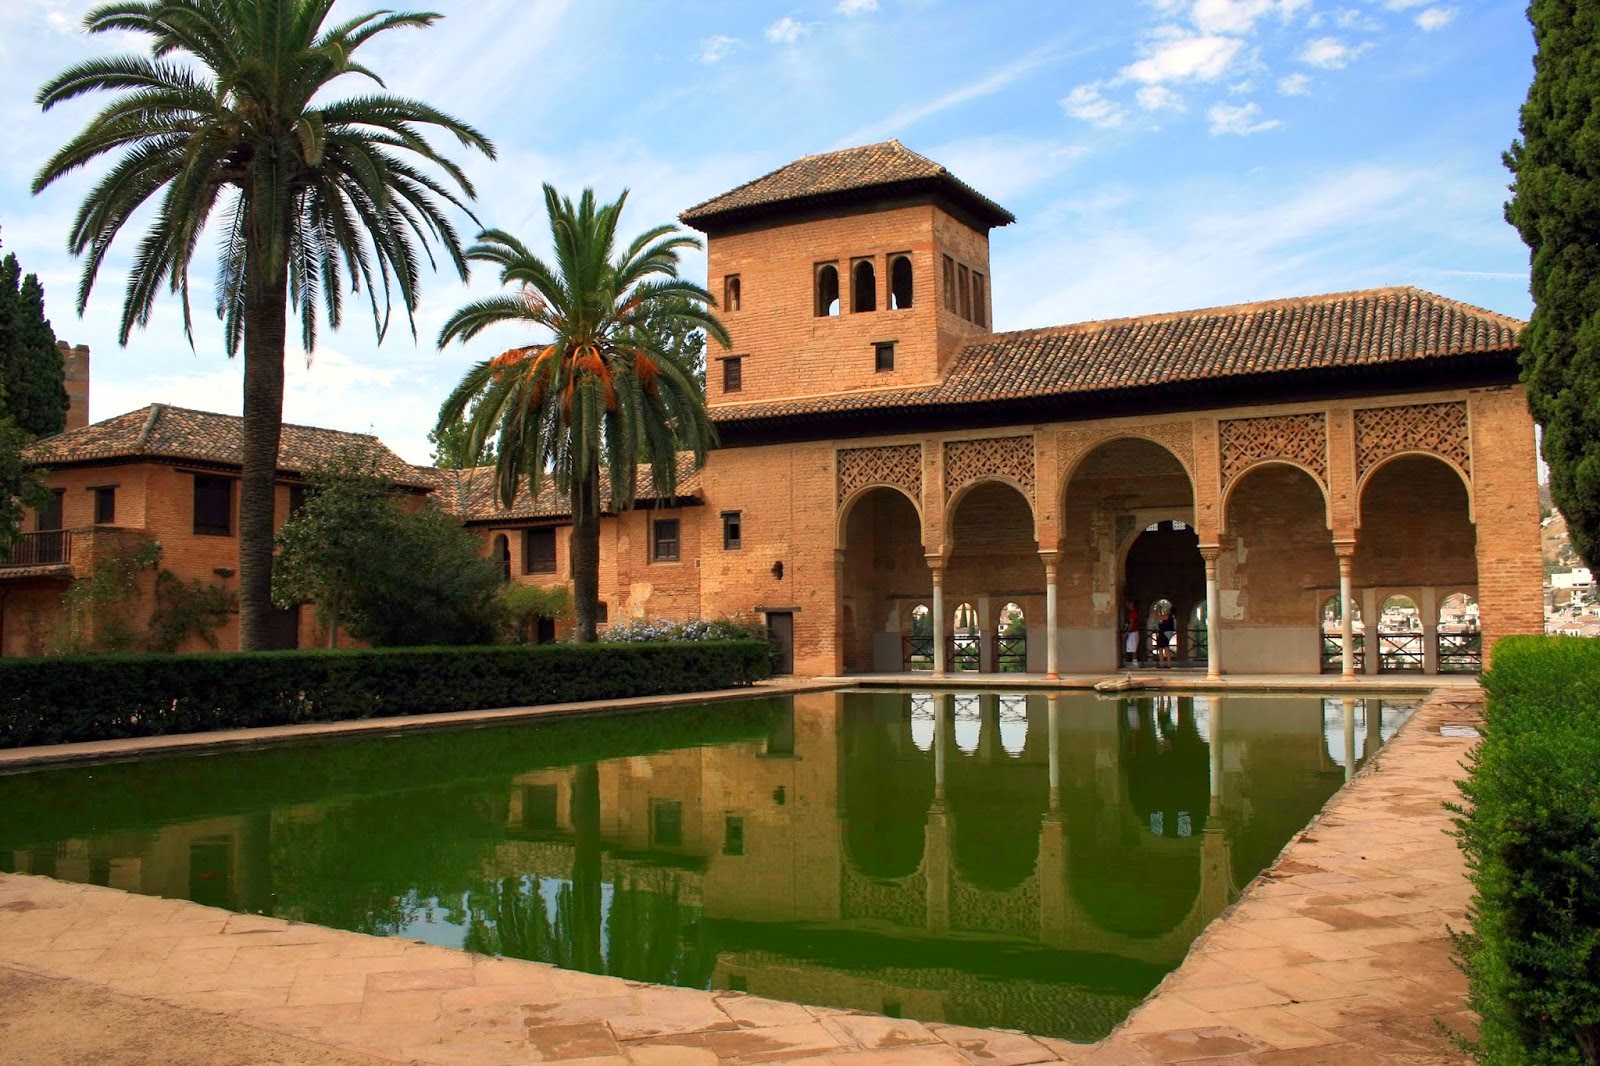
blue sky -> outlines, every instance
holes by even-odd
[[[894,137],[944,165],[1015,212],[1019,222],[992,235],[994,320],[1001,330],[1391,284],[1410,284],[1523,318],[1529,313],[1526,251],[1501,215],[1509,177],[1500,164],[1531,76],[1532,38],[1518,2],[1498,0],[1029,0],[956,3],[952,0],[439,0],[445,20],[431,31],[390,35],[362,54],[396,91],[423,97],[484,129],[502,150],[497,164],[471,159],[481,221],[542,241],[539,183],[609,195],[632,188],[626,226],[635,231],[804,154]],[[66,229],[91,174],[31,197],[27,188],[40,163],[93,113],[93,101],[41,113],[30,101],[42,81],[85,55],[134,45],[81,34],[84,0],[9,0],[0,6],[0,242],[43,278],[56,335],[94,349],[92,413],[98,420],[157,401],[238,413],[242,367],[226,359],[210,309],[209,264],[195,274],[199,320],[194,349],[183,338],[178,306],[169,300],[125,349],[115,342],[122,285],[136,234],[126,235],[80,321],[73,309],[78,267],[65,252]],[[520,339],[507,331],[474,349],[433,347],[440,323],[464,300],[493,286],[438,274],[425,287],[417,342],[401,329],[378,346],[370,322],[353,316],[307,360],[291,353],[286,419],[378,434],[410,461],[427,461],[426,435],[441,400],[469,363]],[[374,6],[340,2],[336,16]]]

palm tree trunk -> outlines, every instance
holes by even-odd
[[[571,548],[574,592],[575,638],[579,643],[590,643],[596,640],[596,623],[598,611],[599,551],[599,488],[598,467],[592,467],[585,476],[574,479],[571,496],[573,519],[573,532]]]
[[[282,421],[287,300],[287,275],[281,270],[273,277],[261,277],[253,271],[246,282],[244,319],[243,472],[239,510],[240,649],[246,651],[264,650],[268,645],[271,609],[271,579],[274,550],[276,473]]]

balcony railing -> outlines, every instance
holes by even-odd
[[[11,567],[29,567],[71,564],[72,538],[68,530],[52,530],[17,534],[9,543],[0,542],[0,568]]]
[[[1437,635],[1437,666],[1439,673],[1476,673],[1482,671],[1482,635],[1480,631],[1446,632],[1441,630]]]

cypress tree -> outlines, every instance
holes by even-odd
[[[1521,114],[1521,135],[1504,158],[1515,177],[1505,215],[1530,249],[1535,310],[1523,337],[1522,374],[1533,416],[1543,429],[1542,452],[1550,468],[1552,498],[1567,518],[1574,547],[1591,567],[1600,566],[1600,0],[1532,0],[1528,12],[1537,46],[1534,77]]]
[[[64,385],[64,367],[52,328],[44,314],[44,290],[35,274],[23,276],[16,256],[10,253],[0,260],[0,398],[0,417],[8,417],[19,429],[36,437],[59,433],[64,427],[68,400]]]

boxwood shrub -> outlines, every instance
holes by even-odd
[[[1467,801],[1458,809],[1458,833],[1475,891],[1470,911],[1471,931],[1456,935],[1461,964],[1469,980],[1469,1003],[1482,1017],[1475,1054],[1482,1063],[1533,1064],[1600,1062],[1600,641],[1582,638],[1516,637],[1497,643],[1492,669],[1483,678],[1488,698],[1482,739],[1468,762],[1470,777],[1460,785]]]
[[[770,648],[759,640],[663,644],[503,646],[279,652],[161,656],[92,656],[34,659],[0,659],[0,748],[304,723],[695,692],[749,685],[770,675]]]

